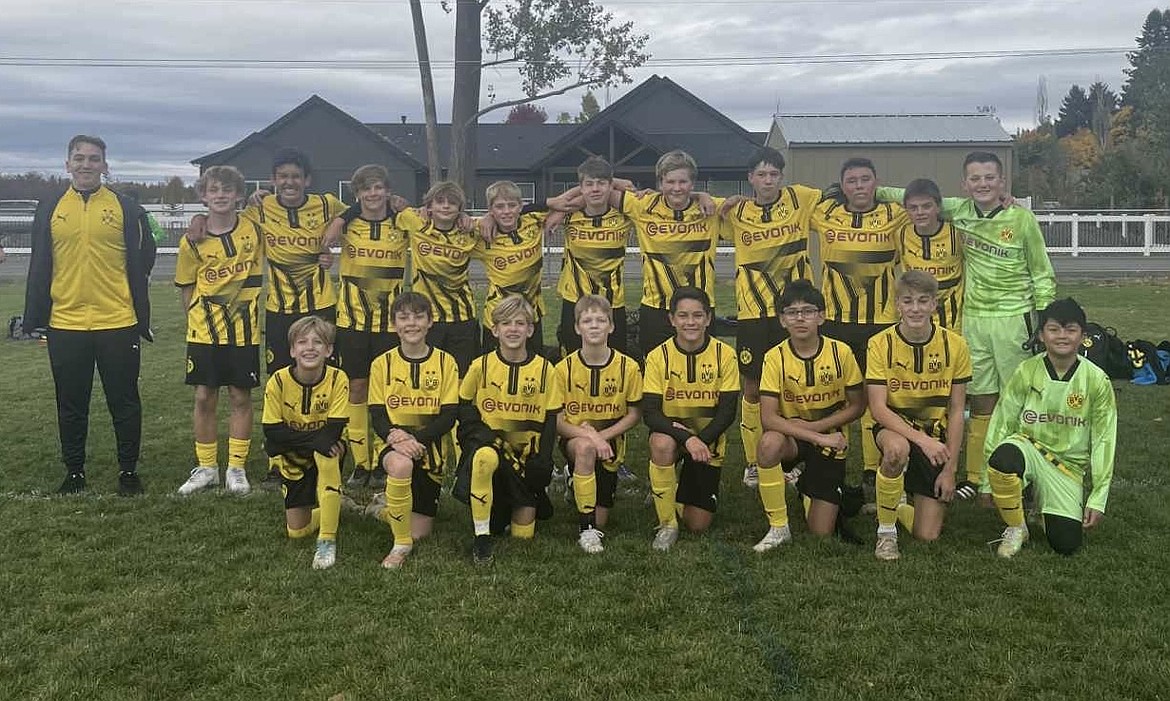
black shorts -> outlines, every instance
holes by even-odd
[[[429,517],[434,518],[438,510],[442,485],[416,463],[412,473],[412,512]]]
[[[336,308],[331,306],[311,312],[285,313],[266,311],[265,316],[264,333],[266,350],[265,355],[266,370],[268,375],[272,375],[277,371],[292,364],[288,334],[291,325],[297,320],[312,315],[317,316],[331,323],[335,323],[336,317]],[[328,360],[329,364],[336,365],[336,352]]]
[[[300,476],[295,479],[289,476],[288,472],[282,470],[281,477],[281,488],[284,499],[285,509],[302,508],[312,508],[318,506],[317,495],[318,469],[314,463],[297,470]]]
[[[575,302],[562,300],[561,316],[557,331],[557,338],[564,356],[582,348],[582,340],[575,328]],[[628,342],[628,329],[626,309],[623,307],[612,309],[613,317],[614,331],[610,334],[608,344],[611,348],[627,354]]]
[[[826,455],[822,448],[801,440],[796,440],[798,455],[796,459],[781,463],[785,472],[790,471],[798,465],[803,464],[804,468],[796,483],[797,490],[804,496],[834,504],[840,505],[842,500],[842,491],[845,482],[846,460]]]
[[[914,495],[921,495],[934,499],[935,495],[934,485],[941,472],[942,468],[934,466],[919,447],[910,441],[908,463],[904,473],[904,490],[908,493]],[[878,425],[874,425],[873,431],[875,442],[878,436],[882,431],[887,430]],[[880,451],[881,443],[877,443]]]
[[[508,511],[528,507],[537,508],[537,519],[544,520],[552,516],[552,505],[547,495],[546,488],[551,480],[551,473],[541,474],[526,470],[508,455],[498,451],[499,459],[499,466],[494,474],[492,483],[494,508]]]
[[[721,470],[706,463],[700,463],[684,457],[681,462],[676,493],[676,502],[685,505],[693,506],[712,513],[716,513]]]
[[[465,375],[473,360],[481,355],[480,346],[480,326],[477,320],[472,319],[458,322],[435,322],[427,335],[428,345],[443,350],[452,355],[457,365],[461,377]]]
[[[761,379],[764,354],[788,337],[788,332],[782,328],[779,318],[762,318],[760,319],[742,319],[738,321],[736,331],[736,345],[740,374],[757,381]]]
[[[534,332],[527,342],[526,347],[531,354],[544,356],[545,352],[543,340],[543,332],[542,321],[537,321],[534,326]],[[485,354],[498,349],[498,341],[492,331],[489,327],[483,326],[481,329],[481,354]]]
[[[833,338],[844,343],[849,346],[853,353],[863,377],[865,377],[868,346],[868,340],[893,324],[872,324],[848,323],[826,320],[820,328],[821,335]]]
[[[362,331],[338,327],[334,347],[334,354],[337,359],[337,366],[344,371],[349,379],[369,379],[372,361],[400,343],[397,333],[386,332]]]
[[[242,346],[225,346],[205,344],[187,343],[186,384],[216,388],[228,386],[246,389],[251,389],[259,386],[259,349],[258,345]]]
[[[660,309],[642,305],[639,310],[639,341],[640,357],[643,358],[656,348],[674,336],[674,330],[669,321],[669,311],[665,309]]]

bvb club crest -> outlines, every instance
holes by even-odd
[[[739,353],[739,361],[741,365],[751,365],[753,356],[751,350],[747,348],[742,348]]]
[[[116,217],[114,211],[111,209],[103,209],[101,219],[104,224],[108,226],[114,226],[116,222]]]
[[[1085,399],[1084,395],[1079,393],[1072,393],[1066,396],[1066,403],[1069,408],[1077,411],[1083,407]]]
[[[819,380],[821,385],[830,385],[834,379],[834,374],[829,367],[823,367],[820,369]]]
[[[537,387],[536,382],[534,378],[529,377],[524,379],[523,383],[521,387],[521,392],[524,397],[531,397],[536,393]]]
[[[1091,348],[1094,343],[1091,337],[1086,335],[1081,343],[1084,348]]]
[[[936,356],[932,356],[928,362],[928,371],[932,373],[936,373],[940,372],[942,365],[940,359]]]
[[[327,395],[322,394],[314,397],[313,408],[314,413],[323,413],[329,411],[329,399]]]
[[[715,377],[715,372],[714,367],[710,364],[705,364],[701,367],[700,374],[700,381],[704,383],[710,383],[714,381]]]
[[[244,240],[243,251],[250,254],[254,251],[254,245],[251,238]]]
[[[1014,232],[1011,228],[1005,227],[999,233],[999,237],[1001,241],[1006,242],[1011,242],[1014,238]]]
[[[432,372],[428,372],[425,377],[423,382],[424,384],[424,388],[429,391],[433,391],[437,389],[439,385],[439,379],[436,373]]]
[[[608,378],[605,382],[602,388],[602,394],[606,397],[611,397],[616,394],[618,389],[616,380],[612,378]]]

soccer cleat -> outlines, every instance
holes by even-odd
[[[757,489],[759,484],[758,467],[756,464],[749,464],[744,469],[742,480],[744,486],[753,489]]]
[[[488,535],[477,535],[473,542],[472,551],[473,563],[477,565],[490,565],[493,561],[493,545],[492,536]]]
[[[186,496],[206,488],[219,485],[220,481],[217,467],[196,467],[192,469],[188,478],[178,489],[178,494]]]
[[[363,467],[355,467],[353,471],[346,482],[346,487],[353,489],[363,488],[367,486],[373,473]]]
[[[580,532],[578,542],[581,549],[590,554],[597,554],[603,552],[604,550],[601,540],[605,534],[595,528],[590,527]]]
[[[891,561],[899,559],[900,554],[896,535],[879,534],[875,549],[875,557],[880,560],[885,561]]]
[[[979,485],[976,484],[968,480],[963,480],[956,486],[954,494],[956,499],[968,500],[973,499],[979,493]]]
[[[628,482],[637,480],[637,476],[629,469],[625,463],[623,463],[618,466],[617,474],[619,481]]]
[[[86,478],[84,472],[69,472],[57,491],[58,494],[72,494],[84,492],[86,488]]]
[[[275,491],[279,490],[282,484],[282,477],[279,468],[270,468],[270,469],[260,484],[261,489],[268,491]]]
[[[402,567],[405,561],[412,550],[412,545],[394,545],[389,554],[382,561],[382,567],[388,569],[397,569]]]
[[[780,545],[792,542],[792,534],[788,525],[778,527],[772,526],[768,530],[764,537],[752,547],[755,552],[762,553],[772,549]]]
[[[244,468],[235,467],[226,469],[225,474],[225,488],[228,493],[235,494],[242,496],[250,493],[251,487],[248,481]]]
[[[142,482],[137,472],[129,472],[123,471],[119,473],[117,492],[119,496],[135,496],[143,494],[144,490]]]
[[[333,566],[336,561],[336,541],[332,540],[319,539],[316,544],[316,548],[312,563],[312,569],[327,569]]]
[[[678,538],[679,532],[678,526],[659,526],[656,534],[652,542],[653,549],[662,552],[667,551],[674,545]]]
[[[377,469],[372,471],[369,478],[368,487],[372,490],[381,493],[385,491],[387,475],[384,469]]]
[[[791,470],[784,472],[784,476],[785,482],[789,485],[795,485],[798,481],[803,471],[803,467],[797,466]]]
[[[1000,558],[1010,558],[1019,553],[1023,546],[1030,536],[1026,526],[1013,527],[1009,526],[1002,533],[996,553]]]

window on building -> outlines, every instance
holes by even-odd
[[[350,186],[352,181],[346,180],[343,181],[338,181],[338,186],[337,193],[342,202],[348,203],[352,203],[356,201],[354,194]]]
[[[532,204],[535,200],[535,182],[518,182],[516,183],[521,193],[521,199],[523,204]]]
[[[274,191],[270,181],[260,180],[246,180],[245,182],[246,198],[249,197],[258,190],[264,190],[270,192]]]
[[[706,182],[706,191],[713,196],[724,197],[743,194],[747,194],[752,192],[750,184],[745,181],[732,181],[710,180]]]

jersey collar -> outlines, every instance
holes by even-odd
[[[1051,380],[1061,382],[1069,382],[1077,370],[1081,361],[1078,357],[1073,363],[1063,377],[1059,376],[1057,371],[1046,354],[1043,360],[1047,372]]]

